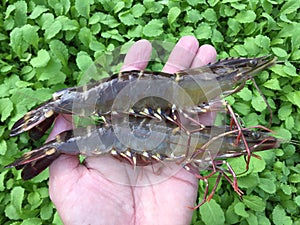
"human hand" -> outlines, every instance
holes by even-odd
[[[144,224],[189,224],[191,220],[193,212],[189,207],[192,207],[196,201],[198,185],[197,179],[193,175],[176,165],[172,165],[171,169],[177,172],[167,179],[161,182],[156,182],[160,176],[165,176],[162,174],[155,174],[150,166],[141,168],[143,179],[147,180],[147,185],[141,186],[137,186],[131,177],[136,177],[136,172],[132,166],[122,163],[118,160],[110,156],[103,156],[86,158],[84,163],[81,165],[77,156],[63,155],[54,161],[50,167],[50,179],[49,184],[50,192],[50,196],[62,220],[66,225],[87,224]],[[196,39],[192,37],[182,37],[173,50],[168,61],[163,69],[164,72],[173,73],[182,69],[202,66],[215,60],[216,56],[216,52],[214,48],[208,45],[201,46],[200,49]],[[151,46],[149,42],[143,40],[135,43],[127,54],[122,70],[141,70],[145,68],[151,54]],[[59,116],[56,121],[54,128],[49,138],[53,137],[64,130],[70,129],[72,125],[64,116]]]

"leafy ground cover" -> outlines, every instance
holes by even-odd
[[[0,107],[1,117],[0,136],[0,165],[7,165],[23,153],[19,149],[26,151],[42,143],[31,142],[25,134],[18,137],[9,138],[9,131],[15,121],[34,106],[48,99],[54,91],[77,84],[81,76],[95,59],[123,44],[144,38],[175,42],[184,35],[195,35],[201,44],[208,43],[216,47],[220,58],[241,56],[248,57],[269,54],[275,55],[281,63],[264,72],[255,79],[274,112],[272,128],[288,141],[276,150],[260,153],[262,160],[253,159],[248,172],[239,176],[239,185],[245,193],[244,201],[240,201],[227,182],[222,182],[213,199],[194,212],[192,224],[196,225],[207,224],[250,224],[277,225],[300,224],[300,159],[299,146],[291,144],[289,140],[299,140],[300,124],[300,79],[299,75],[300,45],[300,2],[296,0],[254,0],[248,1],[226,0],[222,1],[216,0],[161,1],[147,0],[142,1],[92,0],[47,0],[15,1],[3,0],[0,6],[0,73]],[[62,224],[48,196],[47,180],[48,174],[44,173],[30,181],[23,182],[18,171],[5,169],[1,166],[0,171],[0,224]],[[241,92],[227,99],[248,126],[259,124],[267,125],[270,114],[259,93],[250,81]],[[243,158],[229,160],[231,164],[237,172],[244,172]],[[200,181],[199,191],[200,199],[204,186]]]

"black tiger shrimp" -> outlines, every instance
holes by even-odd
[[[269,56],[264,56],[257,58],[251,58],[225,59],[199,68],[183,70],[173,74],[159,72],[139,71],[128,71],[119,73],[95,83],[77,88],[67,88],[53,94],[53,98],[28,113],[14,124],[11,131],[11,136],[15,136],[28,130],[30,135],[38,140],[52,125],[54,120],[59,113],[86,116],[95,115],[108,122],[98,125],[66,131],[57,135],[55,139],[38,148],[27,153],[6,167],[15,167],[22,170],[22,179],[27,180],[33,178],[49,166],[59,155],[64,154],[91,156],[109,155],[136,166],[143,166],[160,162],[174,162],[192,173],[207,184],[203,200],[198,206],[210,199],[215,191],[221,176],[225,177],[240,197],[243,193],[237,186],[236,176],[230,165],[226,162],[227,158],[242,156],[248,157],[247,168],[249,163],[250,157],[255,156],[254,152],[276,148],[279,144],[277,139],[273,137],[267,128],[256,126],[264,131],[253,131],[247,128],[242,128],[234,116],[232,109],[228,106],[235,123],[235,127],[219,127],[197,123],[188,115],[192,114],[197,116],[208,111],[219,111],[218,104],[215,109],[216,98],[232,94],[242,89],[246,81],[251,78],[258,72],[274,64],[276,59]],[[120,107],[114,105],[116,100],[123,103],[131,100],[132,94],[136,93],[136,88],[146,87],[143,82],[146,82],[152,92],[163,92],[158,95],[150,95],[134,100],[134,104],[124,104]],[[212,192],[208,196],[208,183],[207,178],[218,172],[217,180]],[[129,119],[124,127],[124,121],[112,125],[111,119],[115,116],[125,114]],[[193,132],[186,131],[179,118],[181,116],[189,119]],[[203,169],[212,171],[210,175],[204,177],[198,174]],[[219,139],[220,147],[216,150],[212,143]],[[188,101],[181,97],[182,90],[188,97]],[[148,123],[153,117],[159,120],[153,123]],[[165,98],[163,93],[170,93],[171,98]],[[226,173],[230,173],[233,177],[232,181]],[[122,95],[123,90],[130,88]],[[165,121],[164,125],[158,121]],[[124,143],[124,139],[130,140]],[[123,98],[119,99],[120,93]]]
[[[242,88],[245,82],[258,72],[274,64],[276,59],[269,56],[264,56],[257,58],[235,58],[226,59],[198,68],[184,70],[171,74],[160,72],[138,71],[131,71],[121,72],[112,76],[86,86],[69,88],[54,93],[52,99],[44,103],[37,108],[29,112],[13,125],[10,136],[15,136],[25,131],[29,131],[31,136],[37,139],[44,135],[45,131],[50,128],[55,118],[59,113],[70,114],[78,114],[84,116],[94,115],[110,117],[112,113],[129,113],[129,115],[159,117],[173,122],[177,120],[173,111],[201,112],[202,108],[197,106],[203,103],[207,103],[212,100],[222,95],[229,95],[236,92]],[[138,97],[137,101],[132,101],[139,88],[139,93],[143,93],[144,89],[140,87],[149,87],[150,96]],[[125,104],[114,104],[118,96],[122,96],[118,102],[129,102]],[[126,87],[129,90],[123,95],[119,95]],[[159,96],[154,95],[160,92]],[[135,104],[129,104],[131,102]]]
[[[238,134],[237,130],[224,129],[219,127],[208,126],[200,131],[189,134],[179,129],[175,124],[169,123],[163,125],[159,123],[149,123],[149,119],[137,117],[138,118],[131,117],[129,121],[122,121],[117,126],[103,124],[99,126],[80,128],[63,132],[57,135],[55,139],[47,143],[41,147],[26,153],[19,159],[7,166],[22,169],[22,178],[25,180],[30,179],[41,172],[50,165],[52,161],[62,154],[96,156],[108,154],[127,162],[135,166],[142,166],[151,164],[157,162],[166,161],[178,162],[186,169],[191,171],[200,167],[196,164],[201,164],[211,166],[211,159],[207,154],[203,159],[204,153],[212,152],[210,140],[223,138],[222,139],[220,148],[213,160],[217,162],[222,159],[241,156],[246,154],[243,142],[239,142],[238,146],[234,143]],[[252,152],[260,151],[273,148],[277,146],[278,142],[276,138],[270,136],[271,132],[259,131],[253,131],[245,128],[242,131],[246,138]],[[185,147],[194,150],[187,156]],[[189,138],[189,146],[184,146]],[[212,136],[212,129],[216,135]]]

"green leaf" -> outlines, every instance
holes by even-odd
[[[273,90],[281,90],[281,89],[278,79],[274,78],[272,79],[271,79],[267,81],[263,84],[263,86]]]
[[[289,100],[299,108],[300,108],[300,91],[296,91],[292,93],[292,98],[289,98]]]
[[[250,215],[246,212],[245,207],[245,206],[242,202],[238,202],[234,207],[234,212],[238,215],[242,217],[246,217],[245,218],[249,216]]]
[[[101,30],[101,26],[98,22],[97,24],[92,25],[91,30],[92,34],[94,35],[98,34]]]
[[[248,224],[255,225],[261,225],[258,223],[258,219],[257,216],[250,212],[249,211],[249,215],[250,216],[246,217],[246,222],[247,220]]]
[[[273,127],[272,129],[274,132],[273,136],[274,134],[274,136],[283,140],[289,141],[290,139],[291,141],[292,136],[290,131],[282,127]]]
[[[49,44],[50,49],[52,54],[59,60],[61,61],[64,66],[67,66],[68,64],[68,56],[69,58],[68,50],[65,44],[62,42],[58,40],[52,40]]]
[[[244,12],[245,7],[246,9],[246,4],[243,4],[236,1],[232,1],[232,2],[231,6],[236,9],[240,11]]]
[[[27,22],[27,3],[24,1],[17,1],[15,4],[15,17],[14,15],[15,22],[17,27],[20,27],[26,24]]]
[[[40,225],[42,224],[42,220],[38,218],[28,218],[24,220],[20,225],[34,225],[32,224],[36,225]]]
[[[187,22],[196,23],[202,19],[203,18],[199,11],[195,9],[190,9],[192,10],[187,11],[186,19],[185,19]]]
[[[15,11],[16,7],[16,6],[11,4],[7,6],[9,7],[6,8],[5,15],[5,19],[8,19],[12,13],[13,12]]]
[[[230,55],[238,57],[239,56],[246,56],[248,54],[243,45],[236,45],[232,47],[234,48],[230,50]],[[234,49],[237,53],[238,54],[234,54],[233,51]],[[245,89],[240,90],[242,91]]]
[[[199,39],[207,39],[211,38],[212,34],[212,30],[209,24],[205,23],[200,23],[202,24],[198,25],[197,29],[195,30],[195,34],[198,40]]]
[[[294,118],[292,116],[288,116],[290,117],[287,117],[285,121],[285,125],[287,129],[292,130],[294,128],[295,124]]]
[[[240,30],[240,23],[238,22],[239,21],[233,18],[229,18],[227,24],[228,22],[228,28],[229,26],[228,32],[227,32],[229,36],[234,36],[238,34]]]
[[[100,20],[101,23],[106,25],[110,27],[111,28],[115,28],[115,27],[119,26],[120,23],[112,16],[111,15],[107,15],[103,14],[104,17]]]
[[[93,63],[93,61],[89,55],[85,52],[80,52],[77,54],[76,63],[78,67],[81,71],[86,71]]]
[[[225,218],[224,213],[219,204],[218,205],[214,199],[213,199],[211,200],[200,207],[200,213],[202,221],[207,225],[212,225],[210,224],[219,225],[223,225],[225,222]]]
[[[257,215],[258,219],[258,224],[261,225],[271,225],[270,221],[266,216],[262,215]]]
[[[27,199],[29,203],[30,204],[32,209],[39,207],[41,205],[42,201],[41,197],[38,192],[34,191],[34,192],[29,193]]]
[[[163,23],[162,21],[157,19],[152,19],[154,20],[151,20],[148,24],[144,26],[143,31],[143,33],[145,36],[152,37],[158,36],[163,33]]]
[[[222,43],[224,40],[223,35],[218,30],[214,29],[212,35],[212,41],[214,44],[217,43]]]
[[[192,6],[196,6],[197,4],[201,3],[201,1],[197,0],[187,0],[188,4]],[[202,2],[202,3],[203,3],[204,2]]]
[[[218,0],[209,0],[207,1],[210,6],[213,7],[216,5],[218,5],[216,4],[220,1]]]
[[[39,17],[39,16],[50,9],[47,8],[43,5],[36,5],[30,15],[29,18],[34,20],[35,19]]]
[[[223,9],[224,11],[224,16],[227,17],[231,18],[235,13],[237,11],[235,9],[231,7],[226,5],[221,5],[225,8]]]
[[[31,59],[30,64],[34,67],[38,68],[39,67],[45,67],[48,63],[50,60],[50,56],[48,52],[44,49],[42,49],[38,51],[38,53],[37,57]]]
[[[141,36],[143,31],[143,27],[141,25],[137,25],[139,26],[134,27],[128,31],[128,35],[130,38],[139,37]]]
[[[50,204],[43,205],[41,209],[40,216],[41,214],[41,219],[43,220],[47,220],[51,218],[53,213],[53,205],[49,203]]]
[[[4,186],[4,182],[6,179],[6,175],[8,172],[8,170],[1,172],[0,175],[0,191],[3,192],[6,188],[6,183]]]
[[[241,23],[249,23],[254,22],[255,18],[256,20],[256,16],[255,12],[254,12],[250,10],[245,10],[247,11],[243,11],[239,13],[235,16],[235,19]]]
[[[289,176],[289,182],[294,183],[300,183],[300,174],[293,174]]]
[[[291,60],[299,60],[300,58],[300,49],[299,49],[297,50],[296,50],[292,53]]]
[[[255,211],[261,212],[264,211],[266,206],[265,203],[260,197],[256,196],[244,196],[243,198],[243,202],[244,202],[246,206]]]
[[[286,212],[285,211],[282,207],[283,206],[277,205],[273,210],[272,215],[274,224],[277,225],[292,225],[293,222],[292,221],[290,217],[286,216]]]
[[[41,68],[37,68],[37,73],[41,75],[39,76],[38,80],[41,81],[47,81],[47,85],[60,84],[64,82],[66,77],[66,75],[60,71],[62,67],[61,62],[57,59],[53,58],[52,57],[47,65],[47,66]]]
[[[257,35],[255,38],[255,43],[260,47],[264,49],[269,50],[270,44],[270,38],[266,36],[261,35]]]
[[[270,179],[264,178],[259,178],[259,184],[258,186],[263,190],[268,193],[273,194],[276,192],[276,187],[275,183],[271,182],[270,183]]]
[[[261,50],[257,44],[256,43],[255,39],[251,37],[244,39],[244,46],[248,53],[248,55],[253,56],[260,54]]]
[[[143,15],[145,11],[145,7],[141,4],[140,3],[136,4],[130,9],[132,14],[135,18],[139,17]]]
[[[234,203],[232,204],[228,207],[227,207],[225,215],[227,225],[228,224],[235,224],[239,222],[240,221],[240,217],[234,212],[234,208],[235,204]]]
[[[134,17],[129,10],[124,12],[123,12],[119,14],[119,18],[122,23],[128,26],[134,25],[135,23],[135,19]]]
[[[286,1],[284,5],[281,8],[281,9],[280,13],[283,14],[289,14],[297,11],[300,7],[300,2],[297,0],[288,0],[290,1]]]
[[[264,101],[263,97],[259,95],[260,96],[255,96],[255,94],[252,98],[251,104],[254,109],[259,112],[260,112],[264,111],[267,107],[266,103]]]
[[[105,48],[105,46],[100,42],[94,40],[93,42],[92,40],[89,46],[90,49],[94,51],[104,52]]]
[[[60,217],[57,212],[54,214],[53,224],[58,225],[64,225],[63,222],[62,222]]]
[[[11,202],[13,206],[17,211],[17,212],[21,212],[22,210],[22,204],[24,196],[24,190],[25,192],[24,188],[20,187],[21,186],[17,186],[13,188],[10,194],[11,194]]]
[[[7,73],[11,71],[13,71],[11,70],[15,67],[12,65],[6,65],[2,67],[1,66],[0,72],[3,73]]]
[[[287,195],[291,195],[292,191],[290,186],[286,184],[281,183],[280,186],[280,187],[284,194],[285,193]]]
[[[269,69],[278,75],[283,77],[287,77],[288,76],[284,70],[284,67],[286,66],[276,64],[276,65],[273,66]]]
[[[88,19],[89,18],[90,10],[90,1],[86,0],[75,0],[75,8],[79,14],[80,15]]]
[[[58,21],[62,24],[62,30],[65,31],[74,31],[79,29],[79,25],[77,21],[75,20],[71,20],[68,18],[64,16],[61,16],[56,19]]]
[[[245,86],[242,90],[237,93],[237,95],[243,99],[245,101],[250,101],[252,98],[252,92],[246,87]]]
[[[22,27],[22,29],[23,37],[26,42],[31,45],[35,47],[36,48],[38,48],[38,45],[39,37],[35,27],[32,26],[28,24]]]
[[[257,186],[258,184],[258,175],[255,173],[250,173],[249,175],[240,177],[238,179],[238,183],[239,187],[244,189],[253,188]],[[244,168],[245,170],[245,167]]]
[[[3,122],[10,116],[12,111],[13,111],[13,105],[10,99],[8,98],[4,98],[0,99],[0,106],[1,118],[1,122]]]
[[[262,159],[258,159],[253,157],[250,162],[250,167],[251,167],[253,172],[262,172],[266,167],[266,162]],[[259,153],[256,154],[259,155]]]
[[[66,14],[69,12],[71,5],[71,4],[70,0],[64,0],[60,1],[60,7],[63,7],[63,13]]]
[[[49,40],[56,36],[60,31],[62,28],[62,23],[61,25],[60,21],[56,21],[50,25],[45,31],[45,36],[46,40]]]
[[[16,211],[16,208],[11,204],[10,204],[6,206],[5,209],[5,213],[6,217],[7,217],[12,220],[16,220],[20,219],[20,215],[19,215],[20,213]]]
[[[5,140],[0,140],[0,155],[5,155],[5,154],[7,150],[7,145]]]
[[[146,13],[151,14],[159,14],[163,9],[163,5],[153,0],[145,0],[143,1],[143,5],[144,5],[146,9]]]
[[[16,53],[21,59],[24,53],[28,48],[29,47],[28,43],[24,41],[22,32],[23,33],[21,28],[14,28],[12,32],[10,34],[10,45],[15,53]]]
[[[215,9],[209,8],[205,10],[202,15],[203,15],[204,18],[208,21],[212,22],[216,22],[217,20],[217,16],[215,11],[213,10]]]
[[[50,13],[44,13],[39,20],[39,23],[41,27],[42,25],[42,30],[45,30],[49,28],[54,22],[54,15]]]
[[[243,115],[247,115],[250,111],[250,106],[248,104],[240,102],[238,102],[234,104],[234,109],[235,109],[240,113]]]
[[[84,45],[84,46],[88,47],[92,39],[92,35],[93,36],[90,30],[91,29],[86,28],[88,27],[85,27],[81,28],[78,35],[79,39]]]
[[[297,205],[300,207],[300,196],[296,196],[298,197],[294,197],[296,198],[294,199]]]
[[[287,53],[284,49],[277,47],[273,47],[271,48],[273,52],[276,56],[277,56],[281,58],[283,58],[287,57]]]
[[[286,66],[283,67],[283,71],[290,76],[300,77],[299,76],[297,73],[297,70],[295,66],[288,62],[286,62]]]
[[[114,7],[114,12],[117,13],[122,10],[125,6],[124,2],[118,1],[116,5]]]
[[[110,31],[104,32],[102,33],[102,37],[107,38],[115,39],[116,40],[122,42],[124,41],[124,38],[119,34],[118,30],[114,29],[112,30],[108,30]]]
[[[281,106],[279,110],[278,111],[278,116],[280,120],[285,120],[292,112],[292,108],[291,104],[288,104]]]
[[[179,15],[180,15],[181,11],[178,7],[173,7],[169,10],[167,18],[170,25],[173,26],[171,25],[175,22]]]

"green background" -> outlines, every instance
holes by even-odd
[[[4,169],[3,166],[11,162],[22,154],[21,150],[27,151],[42,144],[42,140],[36,143],[29,140],[27,134],[23,134],[18,137],[9,138],[9,132],[14,122],[30,109],[51,97],[52,92],[60,89],[77,85],[82,75],[96,58],[126,43],[131,43],[142,38],[150,40],[162,40],[174,43],[182,36],[193,35],[203,44],[207,43],[215,46],[219,58],[244,56],[249,57],[270,54],[277,56],[279,63],[267,71],[262,72],[255,80],[266,97],[274,113],[272,128],[283,138],[284,142],[279,149],[260,153],[262,160],[253,159],[248,172],[238,177],[239,186],[245,193],[244,200],[240,201],[228,183],[223,179],[213,199],[194,212],[192,224],[258,224],[263,225],[273,224],[277,225],[300,224],[299,208],[300,204],[300,170],[299,143],[294,145],[290,143],[299,141],[300,121],[300,80],[299,76],[300,44],[300,0],[253,0],[247,1],[227,0],[223,1],[213,0],[163,1],[146,0],[142,1],[92,0],[50,0],[8,1],[2,0],[0,7],[0,113],[0,136],[0,224],[62,224],[48,196],[48,171],[29,181],[21,181],[20,172],[13,169]],[[257,91],[249,81],[243,90],[227,100],[247,125],[268,125],[269,111]],[[237,173],[244,171],[245,165],[243,158],[228,160]],[[200,200],[205,186],[200,181],[199,192]]]

